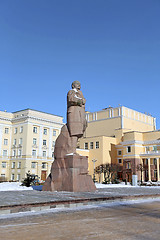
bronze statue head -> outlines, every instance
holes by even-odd
[[[72,89],[77,88],[75,89],[79,90],[81,89],[81,85],[79,81],[78,82],[77,80],[73,82],[71,86],[72,86]]]

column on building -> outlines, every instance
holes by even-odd
[[[160,181],[159,172],[159,158],[157,158],[157,181]]]
[[[150,162],[150,158],[148,158],[148,180],[151,181],[151,173]]]
[[[143,170],[142,173],[142,183],[144,181],[145,177],[144,176],[145,172]],[[144,160],[142,158],[141,161],[140,161],[143,167],[144,167]]]

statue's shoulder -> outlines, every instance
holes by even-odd
[[[75,91],[72,89],[68,91],[67,95],[73,94]]]
[[[76,93],[75,90],[71,89],[72,90],[69,90],[67,95],[75,94]]]

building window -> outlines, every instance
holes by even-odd
[[[118,164],[122,164],[122,159],[118,159]]]
[[[46,162],[42,162],[42,168],[45,169],[47,168],[47,163]]]
[[[17,134],[17,128],[15,128],[14,131],[15,134]]]
[[[23,126],[21,126],[20,129],[20,133],[23,133]]]
[[[36,168],[36,162],[32,162],[31,164],[31,168]]]
[[[90,149],[93,149],[93,142],[90,142]]]
[[[55,141],[52,142],[52,147],[55,147]]]
[[[46,151],[43,151],[43,157],[46,157]]]
[[[44,128],[43,133],[45,135],[47,135],[47,130],[48,129]]]
[[[14,145],[16,145],[16,139],[14,139],[13,144]]]
[[[157,178],[157,170],[154,170],[154,178],[158,179]]]
[[[21,137],[19,140],[19,144],[22,145],[22,141],[23,141]]]
[[[1,178],[2,180],[6,180],[5,177],[6,177],[5,174],[1,174]]]
[[[131,162],[127,162],[126,165],[126,169],[131,169]]]
[[[36,157],[36,150],[34,148],[32,151],[32,156]]]
[[[11,180],[14,181],[14,174],[11,174]]]
[[[148,159],[145,159],[145,164],[148,165]]]
[[[131,151],[131,146],[128,146],[127,149],[127,153],[130,153]]]
[[[149,152],[150,148],[149,150],[149,146],[147,146],[146,149],[146,153]]]
[[[122,155],[122,151],[120,149],[118,152],[118,155]]]
[[[17,156],[16,155],[16,150],[13,150],[13,157]]]
[[[6,162],[2,162],[2,168],[6,168],[7,165]]]
[[[4,145],[8,145],[8,139],[4,139]]]
[[[17,177],[17,181],[20,181],[20,174],[18,174]]]
[[[157,146],[153,146],[153,151],[156,152],[157,150]]]
[[[33,133],[37,133],[37,127],[33,127]]]
[[[46,140],[43,140],[43,145],[46,146]]]
[[[37,143],[37,139],[35,138],[33,138],[33,145],[36,145]]]
[[[54,158],[54,152],[52,152],[52,158]]]
[[[100,148],[99,147],[99,141],[97,141],[96,144],[96,149]]]
[[[5,134],[8,134],[9,132],[9,128],[5,128]]]
[[[7,156],[8,153],[7,150],[3,150],[3,156]]]
[[[56,136],[56,130],[53,130],[53,136]]]
[[[158,159],[154,158],[154,165],[157,165],[157,160]]]
[[[21,162],[18,162],[17,164],[17,168],[20,169],[21,169]]]
[[[18,155],[19,157],[22,156],[22,150],[20,148],[18,151]]]
[[[88,149],[88,143],[85,143],[85,149]]]
[[[145,173],[145,178],[148,178],[148,170],[146,170]]]
[[[12,162],[12,169],[15,169],[15,162]]]

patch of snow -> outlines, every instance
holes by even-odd
[[[100,188],[112,188],[127,187],[135,187],[129,184],[125,185],[125,183],[123,182],[119,184],[107,184],[95,183],[95,185],[97,189]]]
[[[19,182],[2,182],[4,183],[0,183],[0,191],[11,191],[26,190],[33,190],[32,187],[29,187],[21,186],[21,183]]]
[[[133,186],[129,183],[128,182],[126,186],[124,182],[121,183],[117,184],[107,184],[95,183],[95,185],[97,189],[104,188],[117,188],[121,187],[119,188],[123,187],[126,188],[124,187],[130,188],[128,187],[133,188],[137,187],[140,188],[157,188],[155,189],[160,188],[160,186],[152,185],[153,186],[145,185],[147,186],[142,186],[136,185],[138,186]]]

